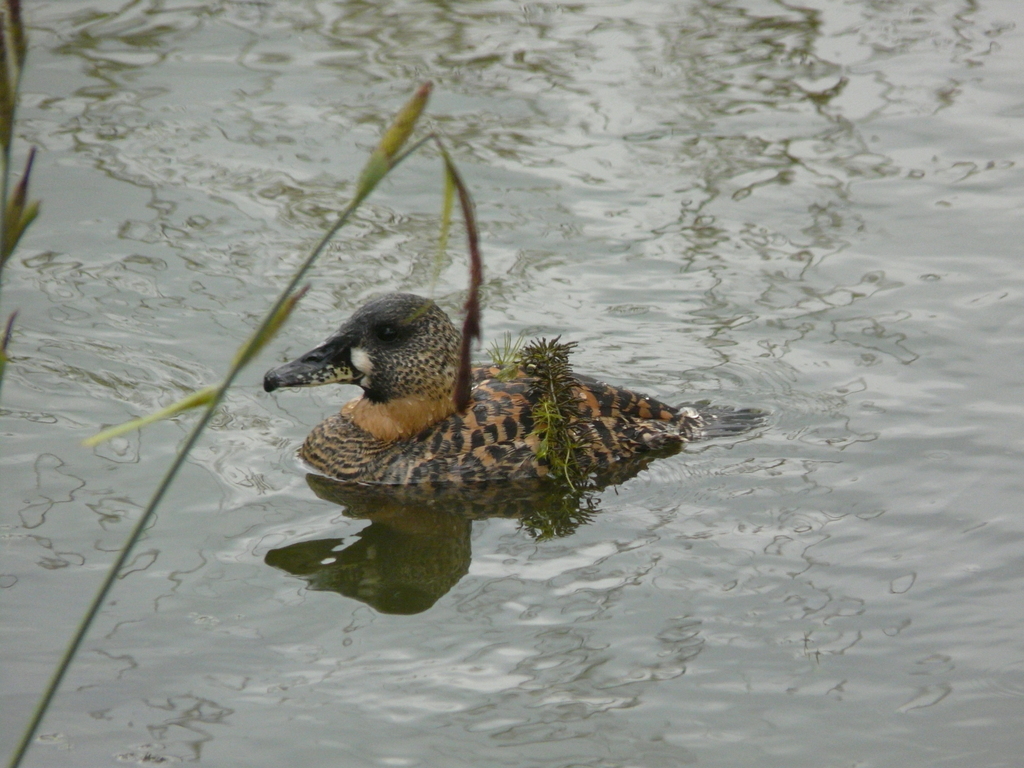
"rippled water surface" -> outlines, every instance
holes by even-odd
[[[447,138],[476,199],[485,252],[485,337],[524,330],[577,341],[576,369],[677,402],[697,399],[770,408],[770,425],[744,438],[697,445],[600,494],[591,518],[563,537],[539,538],[507,494],[439,507],[343,496],[308,482],[293,453],[308,429],[353,393],[340,388],[262,393],[262,371],[314,346],[366,298],[397,289],[427,293],[457,312],[467,276],[458,247],[431,288],[442,174],[431,153],[410,160],[370,199],[316,267],[301,309],[232,393],[145,536],[56,699],[26,766],[119,764],[469,766],[1016,766],[1024,707],[1024,547],[1022,444],[1024,133],[1024,11],[1015,0],[922,2],[705,0],[618,3],[88,2],[25,2],[32,42],[20,116],[20,153],[39,147],[33,190],[44,210],[4,273],[3,313],[20,310],[0,406],[0,744],[10,749],[102,575],[193,421],[188,415],[92,450],[77,443],[100,428],[149,412],[217,379],[294,268],[353,192],[353,179],[388,118],[422,79],[436,83],[427,123]]]

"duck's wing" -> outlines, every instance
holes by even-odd
[[[677,425],[686,442],[736,436],[764,426],[769,418],[769,412],[759,408],[714,405],[706,400],[674,406],[628,389],[611,386],[590,377],[577,375],[583,393],[587,395],[586,404],[602,418],[637,419],[643,421],[665,422]]]
[[[646,395],[628,389],[609,385],[592,377],[573,374],[580,385],[581,398],[584,408],[589,409],[593,417],[634,419],[673,422],[684,416],[681,409],[667,404]]]
[[[651,397],[623,388],[612,386],[591,377],[575,375],[579,385],[580,409],[585,420],[589,423],[593,444],[591,449],[596,467],[603,467],[642,453],[676,449],[699,433],[701,425],[697,412],[688,408],[676,408]]]

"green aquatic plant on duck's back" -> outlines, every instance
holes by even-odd
[[[563,343],[557,338],[534,340],[525,346],[520,355],[520,368],[533,379],[532,394],[538,399],[534,409],[534,432],[539,438],[537,457],[546,462],[552,476],[575,490],[583,484],[587,476],[587,468],[581,458],[594,438],[583,417],[577,388],[578,384],[568,358],[576,342]]]
[[[488,349],[492,365],[500,369],[496,377],[499,381],[510,381],[519,374],[522,349],[526,339],[525,333],[521,333],[515,340],[510,332],[506,331],[500,339],[492,342]]]
[[[552,478],[565,483],[574,490],[586,480],[586,471],[581,456],[592,442],[591,431],[586,427],[579,405],[577,382],[568,358],[577,343],[543,339],[526,342],[524,333],[514,340],[510,332],[505,332],[502,338],[493,342],[488,349],[493,365],[500,369],[494,378],[500,381],[510,381],[522,373],[532,378],[531,395],[535,400],[533,410],[534,426],[533,433],[538,439],[537,458],[547,464]]]

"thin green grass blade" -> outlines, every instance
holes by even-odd
[[[169,406],[147,415],[121,424],[102,431],[82,441],[83,447],[92,447],[161,420],[166,419],[188,410],[208,405],[213,399],[218,387],[209,386],[187,396]]]
[[[4,331],[0,338],[0,387],[2,387],[3,375],[9,358],[7,352],[15,321],[18,313],[15,311],[9,317]]]
[[[430,292],[433,294],[444,264],[450,232],[456,187],[454,181],[446,166],[445,171],[445,180],[440,229],[438,241],[438,250],[436,254],[431,277]]]

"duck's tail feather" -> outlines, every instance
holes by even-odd
[[[703,424],[694,439],[705,440],[737,436],[762,427],[768,422],[769,412],[763,409],[746,407],[738,408],[729,406],[713,405],[706,401],[687,405],[696,410]]]

